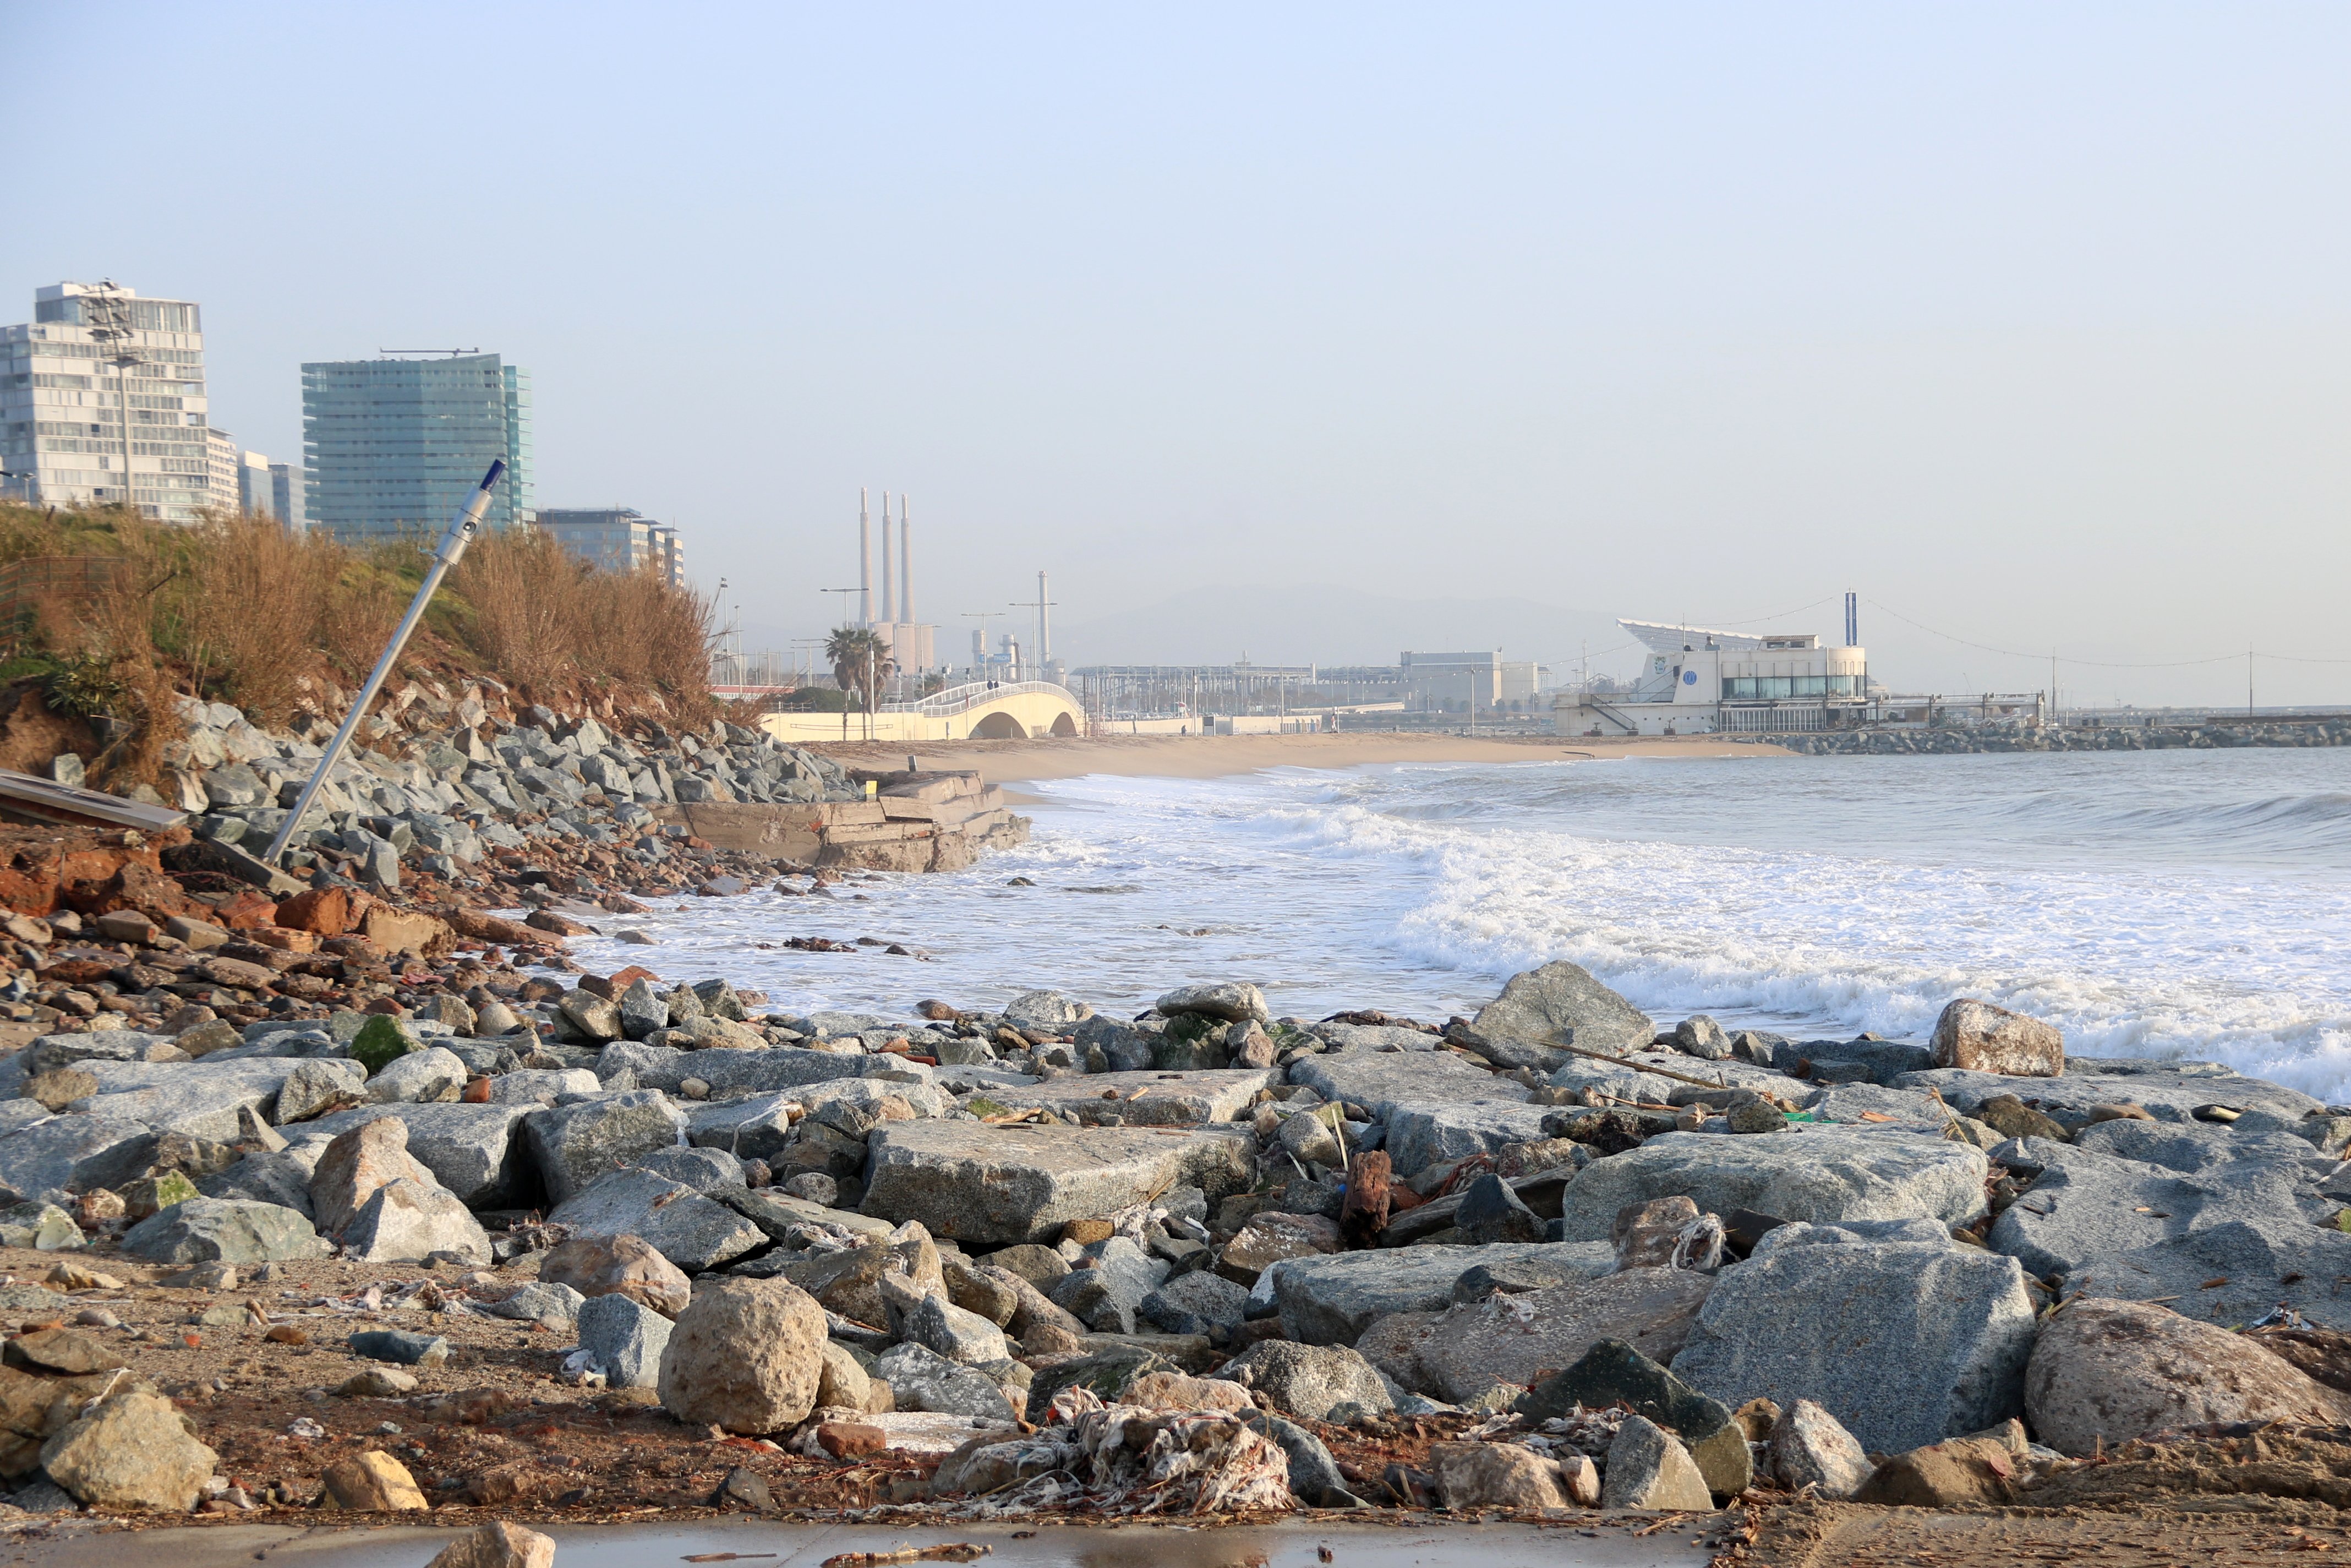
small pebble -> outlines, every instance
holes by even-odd
[[[101,1308],[87,1309],[77,1315],[75,1322],[78,1325],[99,1328],[113,1328],[120,1326],[120,1320],[111,1312]]]

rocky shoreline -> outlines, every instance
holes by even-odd
[[[2101,752],[2257,747],[2327,747],[2351,745],[2351,720],[2330,718],[2283,723],[2215,719],[2198,724],[2077,726],[1956,725],[1917,729],[1882,729],[1753,737],[1726,737],[1733,741],[1778,747],[1802,755],[1948,755],[1998,752]]]
[[[371,1009],[42,1033],[0,1066],[0,1314],[8,1519],[413,1511],[447,1521],[730,1507],[828,1519],[1260,1518],[1323,1508],[1571,1520],[1590,1508],[1713,1514],[1732,1557],[1773,1504],[2072,1508],[2126,1472],[2262,1431],[2350,1500],[2351,1353],[2338,1287],[2351,1273],[2351,1112],[2208,1063],[2068,1060],[2053,1027],[1960,998],[1929,1040],[1792,1040],[1688,1018],[1666,1030],[1570,963],[1521,974],[1472,1019],[1277,1018],[1247,983],[1183,986],[1131,1019],[1045,991],[990,1009],[926,1001],[912,1018],[781,1012],[714,977],[526,974],[481,955],[409,972]],[[109,913],[103,933],[132,965],[213,946]],[[287,898],[280,917],[347,920],[355,894],[326,887]],[[2201,1464],[2208,1490],[2286,1496],[2287,1480]]]

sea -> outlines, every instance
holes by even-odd
[[[2252,749],[2086,755],[1662,758],[1286,769],[1209,780],[1096,776],[1019,786],[1033,840],[957,874],[856,876],[816,895],[764,889],[738,897],[671,900],[573,945],[590,968],[641,964],[673,980],[722,976],[794,1013],[830,1008],[905,1017],[925,998],[977,1009],[1047,987],[1130,1014],[1179,983],[1246,978],[1262,987],[1277,1016],[1375,1009],[1436,1022],[1475,1012],[1512,973],[1560,957],[1581,963],[1667,1026],[1691,1013],[1805,1039],[1876,1034],[1924,1040],[1951,998],[1975,996],[2059,1023],[2073,1055],[2217,1061],[2337,1103],[2351,1101],[2351,749]],[[796,936],[868,944],[848,953],[809,953],[780,946]],[[615,940],[625,926],[652,936],[651,946]]]

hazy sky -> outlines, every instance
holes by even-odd
[[[1081,658],[1120,657],[1102,624],[1202,586],[1322,584],[1394,599],[1520,597],[1609,615],[1744,622],[1859,590],[1873,672],[1903,690],[2042,687],[2051,646],[2076,661],[2235,660],[2184,669],[2064,669],[2074,695],[2242,701],[2245,648],[2346,661],[2260,665],[2263,703],[2351,698],[2346,428],[2351,428],[2351,10],[2340,5],[1134,6],[44,5],[0,1],[12,193],[0,232],[0,319],[26,319],[36,285],[101,276],[204,305],[214,422],[273,457],[299,455],[299,361],[433,344],[495,349],[534,372],[541,505],[627,504],[686,525],[697,578],[729,577],[755,645],[819,632],[853,573],[856,487],[912,492],[923,618],[1006,608],[1050,568],[1061,619],[1093,628]],[[2043,655],[2022,660],[1965,648],[1897,620]],[[1834,633],[1834,601],[1780,623]]]

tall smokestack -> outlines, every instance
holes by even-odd
[[[880,619],[883,623],[893,623],[899,617],[895,614],[893,584],[892,518],[890,514],[888,493],[884,491],[881,514],[881,601]]]
[[[872,623],[872,608],[871,590],[872,570],[872,547],[867,489],[861,486],[860,517],[860,547],[861,559],[859,586],[860,591],[859,622],[862,626],[870,627]]]
[[[1039,633],[1037,661],[1040,679],[1044,668],[1050,662],[1050,600],[1047,573],[1041,570],[1039,573]]]
[[[900,499],[899,539],[901,551],[899,601],[900,620],[912,624],[915,619],[912,592],[910,527],[906,497],[902,493]]]

